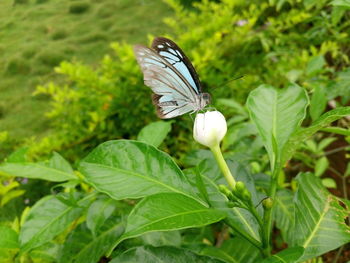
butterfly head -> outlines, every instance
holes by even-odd
[[[211,97],[209,93],[201,93],[200,102],[200,108],[202,109],[207,105],[211,103]]]

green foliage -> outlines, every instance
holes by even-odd
[[[342,182],[346,188],[346,178],[350,173],[350,164],[337,181],[326,176],[335,171],[330,154],[339,150],[330,147],[339,142],[345,157],[348,147],[343,145],[350,140],[347,117],[350,113],[348,89],[349,75],[348,30],[350,26],[347,1],[303,1],[194,1],[194,7],[184,7],[176,0],[166,0],[175,11],[175,17],[166,20],[176,41],[190,57],[199,73],[204,86],[213,95],[214,103],[227,117],[228,131],[222,145],[227,166],[237,183],[230,190],[211,152],[193,147],[189,118],[185,117],[170,121],[157,121],[150,98],[150,89],[144,85],[130,45],[116,42],[112,46],[115,54],[106,56],[94,67],[77,60],[60,62],[60,55],[76,51],[62,43],[75,41],[96,50],[94,43],[107,41],[113,32],[113,7],[130,8],[130,2],[115,2],[96,7],[92,2],[70,1],[63,12],[70,13],[69,6],[76,5],[81,19],[92,15],[104,32],[89,30],[76,35],[62,24],[48,33],[48,38],[60,44],[55,52],[48,52],[49,48],[36,52],[31,46],[22,51],[20,59],[27,61],[33,58],[41,67],[30,68],[29,74],[57,66],[58,80],[38,87],[34,95],[51,98],[50,110],[46,113],[52,123],[52,132],[39,140],[29,139],[25,148],[19,148],[0,165],[1,180],[0,195],[0,262],[81,262],[94,263],[105,259],[114,262],[164,261],[169,262],[300,262],[320,256],[350,242],[350,228],[344,222],[349,214],[349,201],[335,196],[326,190]],[[31,192],[25,182],[26,178],[52,192],[36,202],[26,198]],[[246,76],[220,89],[211,89],[240,74]],[[35,161],[51,154],[58,149],[68,160],[78,161],[72,164],[56,152],[44,162]],[[1,147],[9,140],[7,132],[0,132]],[[271,231],[274,224],[280,231]],[[32,207],[26,206],[27,202],[34,202]],[[281,251],[272,256],[270,251]],[[37,29],[46,32],[42,26]],[[19,64],[11,70],[18,70]]]
[[[340,200],[325,190],[320,181],[320,180],[311,174],[305,173],[307,174],[300,174],[297,179],[299,187],[295,197],[295,229],[292,240],[288,240],[291,244],[303,246],[305,250],[302,260],[306,260],[322,254],[339,246],[350,241],[350,227],[343,222],[348,215],[349,210],[339,204]],[[308,214],[304,212],[308,210]],[[329,242],[331,237],[332,242]],[[311,193],[318,193],[316,194],[309,194]]]
[[[225,214],[217,210],[208,208],[194,199],[178,193],[171,193],[167,194],[159,194],[153,195],[142,200],[133,210],[128,217],[128,221],[125,232],[121,238],[121,240],[132,237],[138,236],[145,233],[155,231],[175,230],[193,227],[198,227],[217,222],[225,218]]]
[[[89,1],[54,0],[47,1],[31,0],[26,4],[16,4],[10,1],[0,1],[0,24],[2,25],[0,50],[2,55],[0,59],[0,104],[3,109],[4,113],[0,120],[0,132],[8,131],[9,140],[0,147],[0,160],[4,159],[13,149],[27,140],[35,145],[37,141],[42,139],[55,130],[44,113],[51,110],[49,96],[44,95],[32,96],[35,87],[52,81],[63,84],[65,79],[63,75],[55,74],[53,67],[59,65],[62,60],[75,61],[96,67],[103,55],[112,53],[109,43],[113,41],[141,42],[145,40],[148,33],[161,34],[169,30],[162,22],[162,17],[172,14],[170,8],[160,0],[145,0],[145,4],[139,1],[121,0],[117,2],[113,0]],[[86,3],[90,6],[88,11],[79,15],[69,14],[69,7],[74,4],[82,2]],[[106,10],[110,13],[109,17],[95,15],[100,10]],[[51,146],[45,145],[50,149],[56,146],[54,138]],[[130,13],[134,14],[130,18]],[[158,19],[153,19],[154,15]]]
[[[210,256],[221,260],[224,262],[233,263],[240,262],[253,263],[261,259],[259,251],[247,241],[239,237],[235,237],[228,240],[225,240],[220,248],[209,246],[207,246],[200,251],[200,254]]]
[[[18,236],[18,235],[14,230],[9,227],[5,226],[0,226],[0,261],[3,262],[11,262],[12,259],[13,261],[14,256],[19,249]]]
[[[284,250],[276,254],[269,258],[262,261],[260,262],[265,263],[291,263],[298,262],[304,252],[304,248],[302,247],[293,247]]]
[[[221,261],[213,259],[209,257],[196,255],[196,254],[188,250],[171,247],[161,247],[157,248],[145,246],[146,247],[139,247],[131,249],[127,251],[111,261],[111,263],[126,263],[141,262],[150,263],[155,262],[155,257],[159,263],[165,261],[171,263],[183,262],[194,263],[220,263]]]
[[[168,134],[171,130],[171,122],[158,121],[149,124],[143,128],[142,129],[138,135],[137,140],[143,142],[147,143],[156,147],[158,147],[164,140]]]
[[[0,174],[7,176],[15,176],[19,177],[30,178],[43,179],[48,181],[59,182],[77,178],[72,169],[65,159],[55,152],[52,158],[46,162],[39,163],[23,162],[6,162],[0,165]]]
[[[286,89],[281,90],[277,90],[270,86],[261,86],[253,91],[248,98],[247,103],[251,117],[258,129],[260,135],[263,139],[266,149],[269,155],[272,170],[281,165],[281,157],[284,151],[284,147],[292,134],[301,124],[306,114],[306,108],[308,105],[308,97],[304,90],[298,86],[290,86]]]
[[[174,9],[176,17],[166,19],[166,23],[173,31],[173,37],[191,59],[202,80],[204,86],[211,94],[222,110],[231,106],[219,103],[222,99],[233,98],[239,103],[243,102],[251,88],[259,85],[264,82],[279,88],[289,81],[300,84],[313,94],[311,101],[310,116],[314,121],[324,112],[327,102],[345,93],[348,81],[345,75],[349,58],[345,51],[348,22],[342,23],[348,14],[341,14],[337,22],[333,23],[326,18],[332,16],[332,8],[321,13],[322,5],[289,3],[281,2],[250,3],[226,1],[218,2],[214,1],[194,2],[195,9],[182,7],[177,1],[170,0],[166,2]],[[90,146],[109,139],[122,137],[134,138],[143,126],[156,118],[149,98],[150,90],[142,84],[140,71],[137,65],[130,45],[116,43],[112,45],[117,56],[106,56],[99,67],[94,70],[79,62],[69,63],[65,62],[55,71],[67,77],[66,85],[61,83],[52,83],[37,88],[36,94],[44,94],[53,97],[52,107],[47,116],[52,120],[56,132],[32,146],[32,157],[55,150],[68,149],[69,158],[77,158]],[[181,139],[167,142],[181,157],[189,144]],[[244,78],[227,84],[227,88],[211,89],[241,74]],[[92,33],[83,37],[81,41],[104,39],[104,35]],[[178,125],[188,127],[188,120],[179,119]],[[101,8],[96,14],[105,16],[108,9]],[[186,132],[174,131],[179,139],[184,137]],[[343,98],[342,103],[346,103],[350,98]],[[229,117],[236,113],[231,111]]]
[[[85,177],[87,181],[100,191],[105,193],[117,200],[128,198],[138,198],[161,193],[179,193],[194,199],[198,200],[198,198],[188,186],[189,184],[187,179],[171,157],[151,146],[143,143],[123,140],[111,141],[103,143],[82,160],[79,166],[79,170]],[[139,156],[135,159],[133,156]],[[108,158],[102,157],[107,155]],[[110,175],[118,175],[113,177]]]

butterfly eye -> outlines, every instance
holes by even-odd
[[[206,104],[210,104],[211,100],[211,97],[209,93],[203,93],[202,96],[203,101],[204,100]]]

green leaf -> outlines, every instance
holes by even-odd
[[[289,230],[294,229],[295,220],[294,215],[295,217],[295,209],[293,200],[294,196],[292,191],[287,189],[281,189],[277,191],[276,198],[275,197],[276,204],[273,211],[274,213],[274,220],[275,218],[277,228],[281,231],[284,241],[291,240],[292,238],[293,232]]]
[[[13,259],[15,255],[19,250],[18,234],[12,229],[10,227],[4,226],[0,226],[0,262],[13,262]]]
[[[222,263],[222,261],[214,259],[209,257],[203,256],[198,255],[188,250],[182,248],[170,247],[158,247],[145,246],[133,248],[125,252],[116,258],[115,258],[109,263],[134,263],[138,262],[147,263],[177,263],[181,262],[192,263]]]
[[[6,162],[0,165],[0,173],[8,176],[23,177],[27,178],[40,179],[55,182],[67,181],[68,180],[77,179],[69,163],[62,157],[58,153],[54,153],[52,158],[47,162],[38,163],[24,162]]]
[[[346,12],[347,10],[350,6],[350,0],[349,2],[349,7],[344,6],[334,6],[332,9],[331,17],[332,21],[332,24],[335,25],[339,23]]]
[[[315,175],[319,177],[320,176],[326,171],[329,165],[328,159],[326,157],[322,157],[316,161],[315,168]]]
[[[322,184],[327,188],[332,188],[336,189],[337,187],[337,185],[334,179],[332,178],[323,178],[322,180]]]
[[[85,223],[82,224],[72,231],[65,242],[61,252],[60,251],[59,263],[68,263],[72,262],[81,263],[94,263],[99,262],[99,259],[109,251],[114,245],[116,240],[121,236],[124,231],[124,224],[119,217],[113,216],[107,220],[98,232],[95,238],[88,229]]]
[[[197,149],[199,150],[193,150],[188,153],[185,157],[183,161],[185,166],[195,166],[205,159],[213,159],[213,153],[209,150],[201,149]]]
[[[327,105],[327,95],[325,90],[323,86],[317,86],[314,90],[314,92],[311,98],[309,112],[310,110],[310,115],[313,121],[320,117],[321,115],[324,111]]]
[[[283,153],[282,159],[282,163],[284,163],[290,159],[295,151],[301,143],[310,137],[315,133],[321,129],[327,126],[334,121],[339,119],[345,116],[350,115],[350,107],[339,107],[324,114],[311,125],[307,128],[301,128],[296,131],[291,137],[285,147]]]
[[[302,247],[291,247],[293,248],[289,248],[285,249],[278,253],[260,262],[263,263],[293,263],[298,262],[298,259],[302,256],[304,252],[304,248]]]
[[[47,263],[56,262],[60,245],[52,242],[51,243],[47,243],[44,245],[39,247],[32,250],[29,254],[33,262]]]
[[[341,6],[350,8],[350,0],[334,0],[330,3],[334,6]]]
[[[80,171],[85,175],[86,181],[96,188],[99,191],[107,194],[117,200],[128,198],[139,198],[159,193],[169,193],[173,192],[182,194],[197,200],[203,202],[199,197],[195,195],[193,189],[180,169],[168,154],[158,150],[154,147],[140,142],[124,140],[112,141],[103,143],[90,153],[80,164]]]
[[[257,127],[260,135],[262,138],[270,159],[272,169],[275,167],[276,161],[278,162],[284,146],[291,135],[301,123],[305,116],[308,103],[308,98],[304,89],[296,85],[292,85],[285,89],[278,90],[269,85],[262,85],[251,92],[247,100],[247,105],[249,109],[251,118]]]
[[[138,236],[148,232],[156,231],[175,230],[193,227],[201,227],[221,220],[226,216],[223,212],[205,207],[205,206],[193,199],[177,193],[168,193],[166,194],[158,194],[147,197],[136,205],[128,217],[126,230],[120,241],[129,238]]]
[[[141,237],[145,245],[150,245],[155,247],[164,246],[181,246],[181,243],[182,239],[180,231],[168,231],[164,232],[150,232],[145,234]]]
[[[350,136],[350,128],[346,129],[339,127],[328,127],[326,128],[322,128],[321,131],[328,132],[328,133],[332,133],[346,136]]]
[[[64,159],[61,155],[56,152],[54,152],[52,157],[49,162],[49,166],[56,169],[67,173],[70,174],[74,175],[74,172],[71,166],[68,161]]]
[[[172,122],[170,121],[158,121],[149,124],[142,129],[138,135],[137,140],[154,146],[155,147],[159,147],[166,137],[171,130],[171,126]]]
[[[28,147],[22,147],[18,149],[17,150],[10,154],[6,160],[6,162],[15,163],[27,162],[26,161],[26,156],[28,149]]]
[[[344,221],[349,214],[350,211],[339,204],[340,200],[328,192],[323,186],[320,179],[309,173],[303,173],[297,176],[299,186],[295,198],[295,216],[296,220],[294,229],[290,230],[295,234],[291,243],[294,246],[304,246],[305,252],[300,261],[309,259],[323,254],[329,251],[337,248],[344,244],[350,242],[350,227],[346,225]]]
[[[326,62],[323,56],[321,55],[317,55],[319,56],[315,56],[310,59],[307,65],[306,72],[306,74],[310,76],[320,72],[326,63]]]
[[[91,204],[88,210],[86,219],[87,227],[90,229],[93,236],[96,236],[97,232],[99,229],[112,214],[115,210],[116,209],[115,200],[105,196],[99,199],[98,199]]]
[[[242,262],[247,263],[251,263],[260,262],[261,258],[260,251],[250,243],[244,239],[237,237],[225,241],[220,248],[212,246],[206,247],[200,251],[200,255],[212,256],[210,257],[216,258],[228,263],[240,263]]]
[[[210,206],[226,213],[227,218],[226,219],[230,224],[235,226],[237,231],[246,232],[256,240],[260,240],[258,224],[253,216],[247,210],[240,208],[228,208],[228,199],[218,189],[217,185],[226,183],[216,162],[212,159],[208,159],[200,163],[198,168],[203,180],[208,196]],[[249,191],[251,191],[254,204],[258,204],[258,200],[254,183],[250,173],[246,170],[244,166],[236,162],[228,160],[227,163],[232,174],[233,174],[236,181],[243,181]],[[192,169],[186,170],[186,175],[194,186],[196,183],[196,172]]]
[[[69,225],[81,215],[83,208],[70,206],[63,203],[53,196],[46,196],[36,203],[29,212],[21,229],[20,236],[21,250],[26,251],[38,247],[50,241],[63,231],[68,228]]]
[[[332,143],[338,139],[335,137],[328,137],[320,141],[317,147],[318,153],[322,153],[322,151]]]

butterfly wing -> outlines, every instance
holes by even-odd
[[[184,76],[191,87],[198,95],[202,92],[201,89],[201,84],[199,80],[198,75],[195,70],[192,64],[182,50],[172,40],[162,37],[158,37],[153,40],[152,47],[157,53],[175,68],[179,71],[178,72]]]
[[[199,108],[199,91],[193,88],[186,76],[179,72],[168,60],[161,56],[155,51],[149,48],[138,45],[133,48],[138,62],[143,72],[145,84],[150,87],[155,94],[153,97],[153,101],[157,106],[157,112],[160,118],[172,118],[181,115]]]

